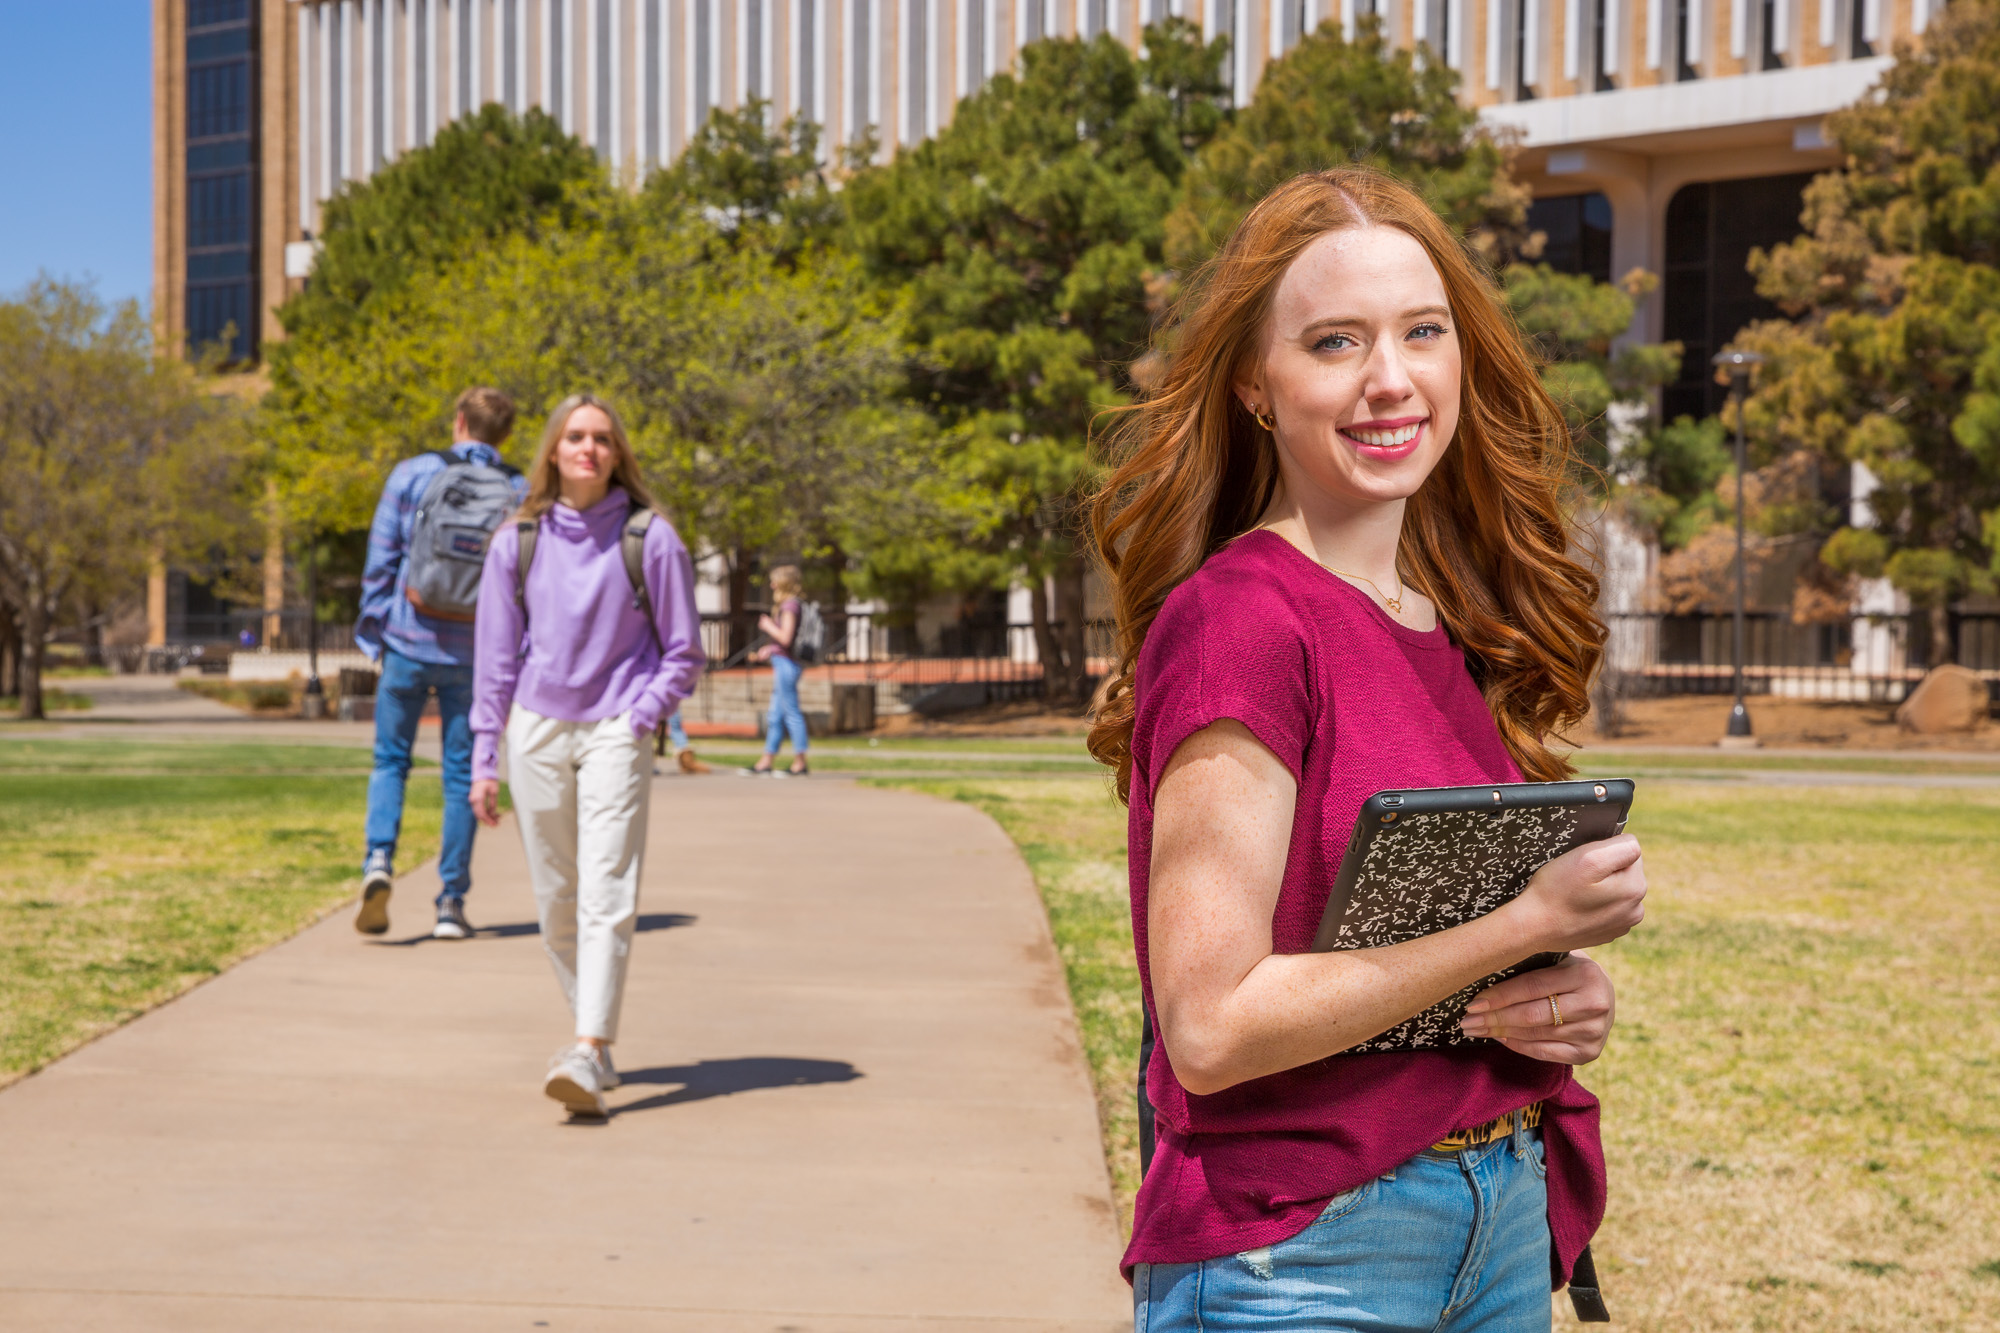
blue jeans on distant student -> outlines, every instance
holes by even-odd
[[[772,697],[767,715],[766,754],[777,754],[788,732],[795,754],[802,755],[808,751],[808,736],[806,720],[798,699],[798,684],[802,671],[801,665],[788,655],[778,654],[771,659],[774,673]]]
[[[376,736],[373,771],[369,782],[366,839],[369,854],[384,848],[393,857],[398,840],[413,747],[427,697],[434,691],[438,700],[442,734],[443,827],[438,865],[443,888],[437,899],[462,898],[470,887],[470,861],[477,824],[468,802],[473,744],[469,715],[473,693],[472,667],[420,663],[384,648],[376,698]]]
[[[1296,1236],[1271,1246],[1197,1263],[1137,1265],[1134,1277],[1135,1333],[1264,1333],[1268,1330],[1367,1330],[1371,1333],[1520,1333],[1551,1327],[1550,1247],[1542,1141],[1538,1130],[1519,1129],[1505,1140],[1452,1154],[1423,1151],[1386,1175],[1334,1198],[1317,1220]]]
[[[672,749],[676,754],[690,748],[690,742],[677,708],[668,718],[667,723],[669,742]]]

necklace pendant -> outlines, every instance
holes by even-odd
[[[1384,601],[1387,608],[1393,613],[1400,613],[1402,608],[1401,602],[1401,598],[1389,598],[1385,596]]]

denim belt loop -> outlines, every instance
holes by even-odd
[[[1529,1141],[1528,1137],[1530,1130],[1525,1112],[1517,1112],[1514,1117],[1511,1137],[1513,1155],[1519,1160],[1525,1160],[1529,1151]]]

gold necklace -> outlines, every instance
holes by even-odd
[[[1393,598],[1383,591],[1378,584],[1364,576],[1337,569],[1321,561],[1317,561],[1328,571],[1344,578],[1355,579],[1368,584],[1382,600],[1390,612],[1400,614],[1402,607],[1402,599],[1406,590],[1398,573],[1397,593]]]

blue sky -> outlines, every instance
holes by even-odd
[[[99,294],[108,299],[149,298],[151,282],[151,16],[147,0],[0,0],[0,296],[12,295],[43,269],[58,277],[97,279]]]

